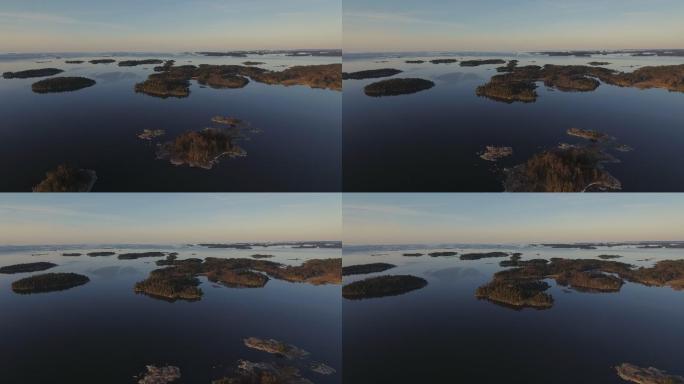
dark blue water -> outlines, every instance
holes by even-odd
[[[65,291],[30,295],[17,295],[10,290],[11,282],[31,274],[0,275],[0,373],[3,383],[134,383],[133,376],[143,372],[148,364],[170,364],[180,367],[183,383],[209,383],[230,373],[239,358],[254,361],[271,361],[273,356],[246,348],[242,339],[252,336],[277,339],[304,349],[311,353],[311,359],[323,362],[341,372],[341,318],[340,289],[338,285],[315,286],[270,280],[263,289],[234,289],[210,283],[201,277],[204,296],[197,302],[168,302],[133,293],[133,286],[155,268],[154,259],[117,260],[116,256],[91,258],[87,256],[73,257],[60,256],[62,249],[36,249],[36,253],[49,253],[33,257],[28,250],[8,250],[0,254],[0,266],[20,262],[51,261],[60,265],[50,272],[75,272],[87,275],[91,280],[88,284]],[[298,264],[309,258],[339,257],[340,250],[308,250],[273,247],[263,250],[238,251],[180,247],[168,248],[140,248],[140,250],[180,251],[179,258],[196,257],[244,257],[249,254],[266,252],[275,255],[274,261]],[[341,373],[329,376],[303,371],[303,375],[318,383],[341,383]],[[98,249],[78,249],[82,252]]]
[[[630,153],[613,152],[622,163],[607,165],[607,170],[621,181],[625,191],[659,192],[684,191],[684,170],[679,166],[684,160],[684,132],[681,128],[684,123],[684,94],[659,89],[643,90],[616,87],[603,84],[594,92],[572,93],[549,90],[541,84],[538,90],[539,97],[535,103],[519,103],[507,104],[476,96],[475,89],[489,80],[498,65],[488,65],[472,68],[462,67],[458,64],[406,64],[404,60],[420,58],[426,60],[450,56],[459,59],[489,58],[518,59],[520,66],[534,64],[584,65],[595,60],[611,62],[608,68],[623,71],[631,71],[641,66],[683,64],[684,58],[638,57],[611,55],[595,58],[549,57],[537,55],[489,54],[485,55],[428,53],[399,55],[344,55],[344,72],[378,68],[396,68],[405,71],[393,77],[420,77],[436,82],[435,88],[415,94],[392,97],[372,98],[363,94],[363,87],[381,79],[345,80],[343,102],[343,147],[344,189],[348,191],[502,191],[502,169],[522,163],[536,153],[562,143],[578,143],[582,140],[568,136],[566,130],[573,127],[597,130],[616,137],[618,141],[635,149]],[[495,163],[482,160],[478,154],[486,145],[513,146],[514,155]]]
[[[28,191],[42,180],[46,172],[65,162],[97,172],[98,178],[93,191],[339,191],[341,187],[341,92],[317,90],[302,86],[271,86],[252,82],[242,89],[220,89],[202,88],[192,80],[190,97],[162,99],[134,92],[134,85],[146,79],[154,65],[121,68],[114,64],[64,64],[65,58],[44,57],[20,58],[0,55],[0,72],[51,67],[65,69],[59,76],[86,76],[98,81],[95,86],[73,92],[50,94],[36,94],[31,91],[31,84],[41,79],[0,79],[0,163],[0,191]],[[186,131],[202,129],[210,125],[211,118],[216,115],[231,116],[247,121],[260,132],[237,144],[247,151],[247,157],[234,159],[224,158],[211,170],[172,165],[167,160],[156,160],[155,144],[136,138],[145,129],[165,129],[167,134],[159,140],[167,141]],[[340,58],[318,57],[289,57],[273,55],[244,58],[214,58],[192,55],[149,56],[149,58],[174,58],[177,64],[237,64],[248,60],[266,62],[263,68],[282,71],[285,66],[334,63]],[[141,57],[114,56],[119,60]],[[99,55],[78,57],[87,61]]]
[[[549,310],[526,309],[518,311],[476,299],[474,294],[477,287],[490,281],[492,274],[501,269],[497,264],[501,259],[462,261],[457,258],[402,257],[401,252],[439,250],[434,248],[406,247],[399,251],[375,250],[344,250],[343,265],[388,261],[399,266],[381,274],[412,274],[429,280],[426,288],[399,296],[355,301],[343,300],[343,329],[344,383],[434,383],[449,382],[472,383],[557,383],[561,384],[582,383],[618,384],[624,382],[616,376],[614,367],[624,362],[655,367],[679,374],[684,373],[684,362],[680,352],[684,337],[681,326],[684,321],[684,293],[667,288],[653,288],[627,283],[619,293],[592,294],[562,289],[549,280],[555,305]],[[645,250],[612,247],[608,253],[624,255],[623,262],[644,266],[662,259],[681,259],[684,255],[680,250]],[[565,250],[511,247],[509,251],[522,252],[525,258],[575,257],[594,258],[608,250]],[[373,275],[345,277],[345,283]],[[469,247],[470,252],[501,250],[482,247],[476,251]],[[370,253],[387,255],[370,257]],[[637,261],[653,257],[649,262]]]

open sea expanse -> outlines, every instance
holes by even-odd
[[[309,259],[340,258],[341,249],[295,249],[290,246],[253,247],[249,250],[213,249],[195,245],[135,245],[111,245],[38,246],[0,247],[0,267],[19,263],[52,262],[59,265],[44,272],[9,274],[0,274],[0,368],[3,383],[136,383],[147,365],[171,365],[179,367],[182,375],[179,383],[209,383],[232,373],[239,360],[300,364],[301,375],[317,383],[332,384],[341,382],[341,310],[340,285],[315,285],[270,279],[263,288],[233,288],[199,277],[204,294],[200,300],[170,302],[134,292],[134,284],[148,277],[149,272],[156,268],[155,261],[164,258],[145,258],[134,260],[121,260],[114,256],[89,257],[85,253],[107,251],[116,253],[157,251],[178,253],[178,259],[215,257],[222,258],[247,258],[256,253],[274,255],[269,260],[288,265],[299,265]],[[16,294],[11,289],[12,282],[31,275],[49,272],[73,272],[86,275],[90,283],[63,291],[34,294]],[[242,341],[249,337],[278,340],[310,352],[306,359],[297,362],[246,347]],[[325,375],[309,370],[306,365],[319,362],[336,369],[336,373]],[[82,253],[82,256],[62,256],[63,253]]]

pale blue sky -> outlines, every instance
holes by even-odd
[[[469,243],[509,243],[654,240],[684,240],[684,194],[674,194],[465,194],[345,194],[343,198],[344,235],[343,240],[349,244]]]
[[[238,193],[222,194],[121,194],[0,194],[0,245],[99,243],[185,243],[189,242],[313,240],[341,240],[341,197],[337,194],[242,194]]]
[[[77,0],[1,0],[0,5],[0,52],[133,51],[177,52],[182,51],[248,49],[341,48],[341,0],[123,0],[109,1]]]
[[[344,0],[344,47],[346,51],[428,51],[432,50],[511,51],[571,49],[680,48],[684,48],[684,1],[676,0],[445,0]]]

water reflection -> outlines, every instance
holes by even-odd
[[[623,256],[617,261],[648,268],[663,260],[684,260],[684,252],[676,249],[641,249],[634,246],[600,247],[593,249],[557,249],[545,247],[508,245],[494,247],[462,244],[382,247],[366,246],[344,248],[343,262],[345,266],[381,262],[391,263],[398,266],[381,274],[412,275],[426,279],[429,283],[425,288],[402,295],[364,300],[343,300],[343,351],[345,358],[344,380],[356,383],[401,383],[455,381],[463,382],[562,383],[590,382],[622,384],[614,367],[626,362],[646,367],[654,366],[675,374],[682,374],[678,350],[684,339],[679,325],[684,319],[684,293],[668,287],[661,288],[626,282],[617,293],[589,293],[559,285],[552,279],[544,280],[551,285],[547,293],[555,298],[554,307],[546,310],[511,308],[476,299],[476,289],[488,283],[495,272],[510,269],[499,266],[500,259],[462,260],[458,258],[406,257],[403,253],[426,253],[450,249],[460,253],[499,252],[521,253],[521,260],[561,258],[603,261],[598,256],[609,254]],[[372,276],[344,276],[345,284]]]
[[[102,246],[0,247],[0,267],[24,262],[48,261],[59,265],[48,272],[73,272],[89,276],[90,283],[70,290],[28,295],[15,295],[10,288],[11,282],[33,274],[0,275],[0,305],[2,309],[0,333],[0,364],[3,382],[39,383],[50,382],[91,383],[134,383],[133,376],[145,371],[147,365],[179,367],[184,382],[208,383],[233,373],[239,360],[264,361],[264,356],[245,347],[242,339],[254,336],[287,341],[309,352],[315,360],[335,369],[336,373],[322,374],[312,370],[303,371],[301,375],[318,383],[339,383],[341,379],[341,340],[340,285],[318,286],[275,280],[258,289],[211,288],[212,284],[204,276],[198,280],[205,293],[201,301],[172,303],[134,294],[134,283],[144,280],[152,270],[159,268],[155,263],[159,258],[120,260],[115,256],[88,257],[86,253],[108,250],[118,254],[134,252],[178,252],[179,260],[193,257],[248,258],[257,252],[275,255],[271,260],[288,265],[300,265],[302,261],[289,261],[294,258],[309,259],[340,258],[340,249],[295,249],[287,246],[248,250],[212,249],[195,246],[130,246],[116,245]],[[62,256],[63,253],[82,253],[82,256]]]

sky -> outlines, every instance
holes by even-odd
[[[262,194],[258,193],[246,194],[235,193],[225,194],[131,194],[120,193],[116,194],[0,194],[0,245],[97,244],[176,244],[209,242],[341,240],[341,198],[339,194]]]
[[[212,50],[321,48],[341,48],[341,0],[127,0],[105,1],[79,0],[0,0],[0,52],[87,52],[136,51],[169,52]]]
[[[684,194],[524,194],[482,193],[476,194],[458,193],[454,194],[345,194],[343,198],[343,241],[347,244],[415,244],[448,243],[504,244],[517,243],[627,241],[654,240],[684,240]]]
[[[509,52],[566,49],[684,48],[684,0],[448,0],[344,0],[343,18],[344,34],[344,48],[346,52],[419,51],[504,51]]]

